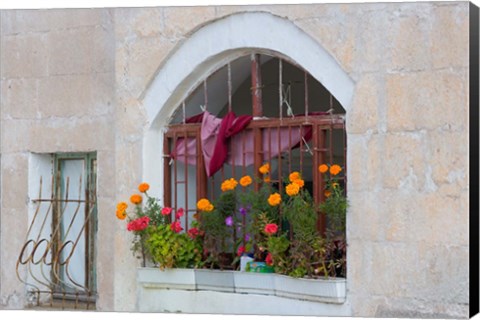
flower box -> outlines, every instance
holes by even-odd
[[[269,295],[275,295],[275,284],[274,280],[275,274],[271,273],[240,272],[234,272],[234,284],[236,293],[247,293]]]
[[[345,302],[346,290],[346,280],[342,278],[312,279],[298,278],[294,278],[282,275],[275,275],[275,295],[282,297],[313,301],[335,303],[341,303]]]
[[[143,288],[160,289],[169,289],[192,290],[196,290],[196,285],[195,274],[194,269],[183,269],[179,268],[175,269],[167,269],[161,270],[158,268],[140,268],[137,277],[137,281],[142,284]]]
[[[227,271],[204,269],[195,269],[195,276],[196,286],[197,290],[207,290],[223,292],[234,292],[234,271]]]

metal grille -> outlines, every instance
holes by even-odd
[[[324,200],[324,183],[317,169],[321,163],[340,164],[345,170],[340,182],[346,189],[346,146],[345,119],[343,114],[332,114],[335,110],[340,111],[341,107],[327,91],[327,97],[322,100],[318,98],[319,85],[312,86],[312,78],[307,71],[291,62],[287,62],[280,58],[255,53],[250,55],[250,84],[251,114],[254,118],[246,128],[230,141],[229,153],[230,163],[223,166],[221,170],[211,177],[207,177],[200,139],[202,126],[198,123],[188,123],[186,118],[187,110],[185,100],[179,109],[183,113],[174,116],[179,123],[170,125],[164,137],[164,205],[176,208],[183,207],[187,213],[182,222],[184,228],[188,229],[196,210],[195,204],[198,199],[206,197],[213,201],[220,192],[220,185],[225,178],[239,178],[247,174],[259,176],[258,169],[264,162],[269,162],[274,168],[270,176],[272,183],[276,183],[281,193],[282,181],[292,171],[300,172],[305,181],[306,186],[317,204]],[[220,78],[226,73],[226,110],[232,111],[233,66],[236,62],[228,62],[223,73],[219,70],[210,76]],[[198,95],[203,91],[203,111],[212,107],[207,83],[210,78],[204,80],[202,85],[195,91]],[[326,217],[319,212],[317,229],[325,233],[326,227]],[[262,74],[262,60],[270,63],[270,74]],[[286,69],[295,70],[295,79],[288,79],[285,73]],[[272,105],[272,95],[278,95],[278,109]],[[186,100],[199,102],[198,98],[193,95]],[[277,90],[274,83],[263,83],[262,78],[276,82]],[[184,145],[183,152],[178,155],[178,145]],[[297,105],[292,105],[294,91]],[[274,114],[274,117],[264,118],[265,114]],[[304,90],[292,90],[294,85]],[[245,63],[247,56],[240,59]],[[272,69],[277,62],[277,70]],[[218,81],[214,86],[219,89]],[[236,70],[245,70],[245,66]],[[195,146],[188,149],[187,145]]]
[[[61,172],[51,177],[51,181],[46,181],[40,176],[38,197],[31,201],[33,215],[31,219],[24,243],[16,264],[16,271],[18,279],[26,285],[31,303],[37,306],[44,306],[58,308],[76,308],[94,309],[96,297],[94,261],[96,218],[96,207],[95,170],[91,170],[88,175],[82,174],[74,181],[67,177],[63,177]]]
[[[226,165],[211,177],[207,177],[204,166],[204,161],[201,149],[200,124],[182,124],[170,126],[168,131],[165,135],[164,150],[166,150],[164,168],[165,205],[177,209],[181,207],[187,212],[182,223],[185,229],[189,228],[192,217],[196,212],[196,201],[201,198],[207,197],[213,201],[220,192],[220,184],[227,178],[233,177],[238,180],[243,176],[247,174],[253,175],[258,174],[258,169],[263,163],[268,162],[272,165],[271,183],[276,184],[281,191],[283,179],[292,171],[300,172],[306,183],[306,187],[313,196],[315,203],[319,203],[324,200],[324,182],[318,172],[318,166],[323,163],[336,163],[342,166],[345,170],[340,182],[346,187],[346,145],[343,116],[331,115],[307,116],[284,119],[268,119],[252,121],[243,132],[230,142],[229,154],[230,164]],[[195,152],[190,154],[186,151],[173,158],[176,146],[183,144],[195,144]],[[324,214],[319,213],[318,226],[319,231],[325,231],[326,225]],[[237,155],[231,155],[234,148]]]

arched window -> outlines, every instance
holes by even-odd
[[[164,135],[164,205],[186,210],[181,222],[185,230],[189,229],[197,211],[196,204],[200,198],[216,199],[221,192],[221,184],[225,179],[234,178],[238,181],[242,176],[249,175],[263,180],[259,168],[267,162],[270,167],[268,179],[283,193],[283,182],[293,170],[299,172],[305,182],[305,187],[317,204],[324,200],[325,183],[318,170],[320,164],[339,164],[343,169],[340,183],[346,188],[346,137],[344,128],[345,111],[337,100],[315,79],[305,69],[279,55],[254,52],[227,63],[208,76],[177,108]],[[324,233],[326,226],[326,216],[318,211],[317,229]],[[260,188],[258,179],[254,188]]]

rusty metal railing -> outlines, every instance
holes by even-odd
[[[59,183],[60,175],[51,178],[51,185],[49,192],[44,192],[44,181],[40,176],[38,197],[30,201],[33,211],[23,245],[16,263],[16,274],[18,279],[25,284],[30,297],[36,306],[47,306],[59,308],[82,308],[91,309],[95,307],[95,301],[96,293],[94,275],[93,242],[96,196],[95,184],[89,176],[84,182],[79,176],[77,198],[70,198],[71,191],[70,178],[65,179],[63,187]]]

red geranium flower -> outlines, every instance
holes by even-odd
[[[190,229],[187,232],[188,236],[193,239],[195,239],[199,234],[199,230],[196,228],[194,227]]]
[[[164,207],[161,211],[161,214],[164,215],[170,215],[172,211],[172,208],[168,207]]]
[[[275,234],[278,230],[278,226],[275,224],[266,224],[265,229],[264,227],[264,232],[269,235]]]
[[[268,253],[268,254],[265,259],[266,264],[269,266],[271,266],[273,263],[273,261],[271,253]]]
[[[245,248],[244,246],[240,246],[237,251],[237,256],[243,256],[241,255],[245,252]]]
[[[132,221],[127,224],[127,230],[130,231],[141,231],[147,228],[149,224],[150,220],[151,219],[147,216],[146,216],[139,218]]]
[[[184,210],[183,208],[179,208],[176,213],[175,218],[176,219],[178,219],[184,215]]]
[[[176,233],[178,233],[183,230],[179,221],[177,221],[173,222],[170,226],[171,230],[175,232]]]

